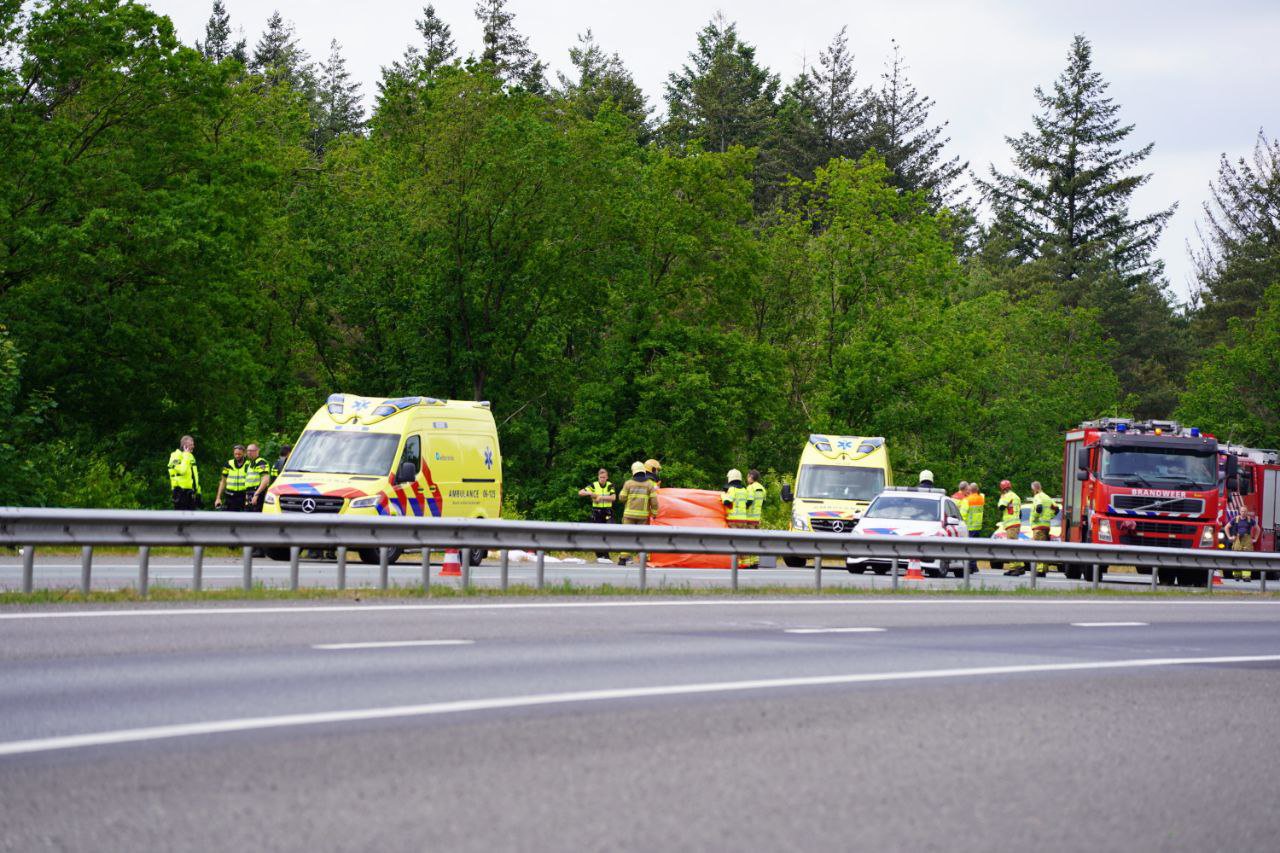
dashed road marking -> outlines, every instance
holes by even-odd
[[[416,647],[451,646],[472,645],[475,641],[466,639],[446,639],[442,640],[388,641],[321,644],[311,645],[314,650],[347,650]]]

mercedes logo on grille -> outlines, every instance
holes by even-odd
[[[303,500],[301,504],[301,508],[304,513],[311,513],[315,511],[317,504],[313,498],[308,497]]]
[[[832,522],[831,527],[832,532],[842,532],[844,529],[844,522],[838,520]]]

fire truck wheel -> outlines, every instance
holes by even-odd
[[[1079,580],[1083,575],[1083,570],[1081,566],[1077,564],[1065,564],[1063,567],[1063,572],[1067,579],[1074,580]]]
[[[788,567],[795,568],[801,568],[807,566],[807,560],[802,557],[798,557],[784,556],[784,562]]]

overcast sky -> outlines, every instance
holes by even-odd
[[[984,173],[990,163],[1007,169],[1009,149],[1003,138],[1025,131],[1036,108],[1032,91],[1037,84],[1048,86],[1062,70],[1073,33],[1083,33],[1093,42],[1095,66],[1111,84],[1110,95],[1122,106],[1121,119],[1136,126],[1129,148],[1154,141],[1155,150],[1145,165],[1154,177],[1136,196],[1135,215],[1179,203],[1159,250],[1176,297],[1185,298],[1191,272],[1186,252],[1221,153],[1236,157],[1249,153],[1259,129],[1280,135],[1280,3],[1275,0],[968,0],[898,0],[891,2],[740,0],[736,2],[650,0],[646,3],[575,0],[510,0],[517,25],[552,71],[569,67],[567,50],[588,27],[607,51],[619,53],[660,114],[665,77],[686,60],[697,32],[718,9],[737,22],[740,36],[757,47],[757,58],[788,81],[846,25],[863,85],[877,81],[893,38],[900,43],[916,88],[936,100],[934,119],[949,122],[950,150]],[[369,105],[380,71],[418,37],[412,25],[425,3],[420,0],[267,0],[225,0],[234,28],[242,28],[251,48],[274,7],[294,24],[301,43],[318,60],[327,55],[330,38],[337,38]],[[438,15],[449,24],[462,54],[477,52],[480,34],[472,0],[434,0]],[[201,38],[212,0],[151,0],[152,7],[172,18],[185,42]]]

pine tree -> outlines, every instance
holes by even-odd
[[[1200,229],[1202,246],[1193,255],[1197,275],[1195,325],[1198,336],[1207,344],[1225,338],[1230,319],[1252,319],[1262,301],[1268,286],[1280,281],[1280,142],[1271,140],[1260,130],[1252,155],[1232,162],[1222,154],[1216,180],[1211,186],[1211,198],[1204,206],[1204,226]]]
[[[571,48],[569,52],[571,62],[576,72],[576,78],[571,78],[562,73],[558,74],[559,84],[557,94],[572,105],[578,113],[592,120],[608,100],[628,119],[642,142],[648,138],[648,117],[651,110],[643,93],[616,53],[606,54],[594,39],[590,29],[578,36],[578,46]]]
[[[931,98],[921,95],[905,76],[907,68],[898,44],[894,40],[892,55],[887,69],[882,75],[880,88],[872,94],[873,116],[867,143],[881,155],[893,174],[895,185],[904,190],[924,190],[936,205],[955,203],[960,192],[956,183],[969,166],[955,157],[945,160],[943,152],[950,139],[942,135],[948,123],[930,125],[930,113],[935,104]]]
[[[1135,171],[1154,149],[1151,143],[1128,153],[1121,148],[1134,126],[1119,124],[1119,106],[1106,95],[1108,85],[1092,66],[1092,48],[1086,37],[1076,35],[1069,52],[1067,68],[1054,83],[1051,94],[1038,87],[1034,91],[1042,110],[1033,118],[1034,130],[1007,140],[1013,149],[1015,172],[1004,174],[991,167],[991,180],[978,182],[996,217],[990,242],[1015,262],[1043,259],[1065,305],[1073,308],[1087,299],[1087,286],[1101,274],[1116,274],[1131,286],[1161,276],[1162,268],[1152,254],[1162,228],[1175,209],[1171,207],[1134,220],[1130,215],[1131,195],[1151,177]]]
[[[329,59],[322,64],[317,91],[317,121],[313,133],[313,148],[320,153],[337,137],[360,132],[364,126],[363,111],[360,100],[358,83],[351,82],[337,39],[331,41]]]
[[[475,8],[475,15],[482,25],[484,49],[480,57],[483,61],[493,66],[498,77],[510,85],[517,86],[529,92],[540,93],[544,91],[546,66],[529,47],[527,37],[519,33],[514,26],[514,14],[506,10],[506,0],[479,0]]]
[[[402,59],[382,69],[383,78],[379,83],[380,93],[398,83],[429,77],[436,69],[456,59],[456,48],[449,25],[439,18],[433,4],[428,4],[423,10],[423,16],[415,21],[415,27],[421,37],[421,47],[414,45],[407,47]]]
[[[251,72],[261,75],[274,85],[285,84],[298,91],[310,94],[314,88],[314,67],[307,52],[297,43],[292,25],[285,22],[278,10],[274,11],[268,20],[266,31],[255,46],[249,67]]]
[[[205,41],[196,41],[196,49],[209,60],[219,62],[225,58],[230,57],[243,64],[247,62],[246,41],[242,38],[234,43],[231,42],[231,34],[230,17],[222,0],[214,0],[210,17],[206,23]]]
[[[847,41],[847,27],[842,27],[827,48],[820,52],[817,67],[803,69],[783,95],[778,120],[781,155],[792,173],[807,179],[812,177],[816,168],[826,164],[835,157],[858,158],[866,151],[871,119],[871,107],[867,93],[857,87],[857,75]]]
[[[736,25],[718,13],[697,35],[697,46],[680,72],[669,75],[665,90],[669,116],[663,132],[670,143],[682,146],[699,139],[708,150],[724,152],[730,145],[761,146],[773,135],[779,77],[755,62],[755,47],[739,40]]]

